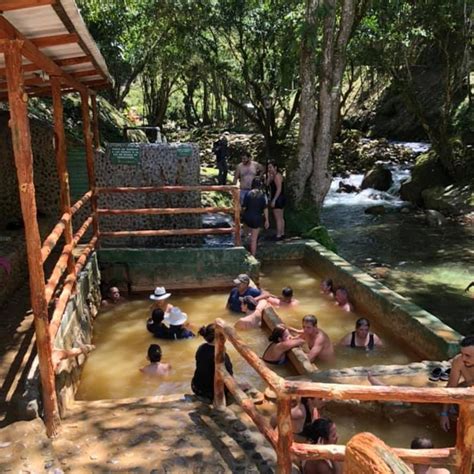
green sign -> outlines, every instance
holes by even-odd
[[[140,146],[136,144],[128,143],[115,143],[107,145],[107,150],[112,164],[121,165],[138,165],[140,157]]]
[[[187,157],[192,155],[192,147],[188,145],[180,145],[177,149],[177,156],[180,157]]]

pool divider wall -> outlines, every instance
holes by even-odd
[[[253,257],[241,246],[231,248],[192,248],[170,249],[99,249],[98,254],[101,277],[105,287],[112,285],[117,286],[122,290],[129,290],[133,292],[151,291],[157,286],[163,286],[168,289],[206,289],[229,288],[233,285],[233,280],[239,273],[247,273],[254,281],[258,282],[260,266],[258,261]]]

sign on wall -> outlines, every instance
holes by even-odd
[[[121,165],[138,165],[140,161],[140,147],[138,144],[128,143],[109,143],[107,146],[107,152],[109,157],[112,164]]]
[[[177,156],[180,157],[185,157],[192,156],[192,147],[188,145],[180,145],[177,149]]]

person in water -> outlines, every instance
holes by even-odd
[[[281,173],[279,172],[278,167],[275,161],[271,161],[268,163],[267,174],[267,179],[266,184],[270,191],[270,200],[269,207],[273,210],[276,226],[276,240],[283,240],[285,237],[284,207],[286,203],[286,198],[284,194],[283,178]]]
[[[293,289],[290,287],[286,287],[282,289],[281,296],[279,297],[273,295],[268,298],[269,304],[270,302],[273,306],[280,307],[294,307],[298,305],[299,301],[294,298]]]
[[[121,296],[121,295],[118,287],[112,286],[114,287],[110,287],[107,293],[107,297],[106,298],[102,300],[101,305],[103,306],[114,305],[119,304],[127,300]]]
[[[262,355],[262,360],[271,364],[281,365],[287,362],[287,352],[293,348],[301,346],[304,342],[301,338],[292,338],[288,329],[283,325],[277,325],[272,332],[268,339],[269,339],[270,343]]]
[[[240,318],[234,325],[235,329],[240,330],[247,330],[260,327],[261,323],[263,310],[269,305],[267,300],[260,300],[258,303],[252,296],[246,296],[241,299],[241,311],[245,313],[245,316]]]
[[[233,282],[236,286],[232,289],[229,295],[227,303],[226,308],[235,313],[242,313],[241,297],[250,296],[254,298],[257,302],[263,299],[268,298],[269,294],[268,292],[250,286],[250,277],[246,274],[240,274]]]
[[[192,338],[195,336],[190,330],[186,329],[183,325],[187,321],[188,317],[186,313],[182,312],[179,307],[173,306],[170,311],[170,312],[166,314],[164,319],[165,323],[169,326],[169,334],[167,339],[187,339]]]
[[[450,372],[447,387],[472,387],[474,384],[474,335],[470,335],[463,338],[460,342],[461,352],[452,359]],[[451,428],[450,418],[449,405],[444,403],[440,416],[440,423],[443,430],[447,431]]]
[[[348,293],[346,289],[344,288],[338,288],[335,293],[335,300],[337,305],[342,309],[347,312],[352,312],[354,309],[352,304],[350,303]]]
[[[370,333],[370,321],[365,318],[359,318],[356,322],[355,326],[355,330],[348,334],[342,338],[339,344],[340,345],[353,348],[361,348],[367,350],[373,350],[376,346],[379,347],[383,345],[382,340],[374,333]]]
[[[326,279],[321,282],[320,286],[321,292],[322,293],[331,297],[331,298],[334,297],[334,287],[332,279]]]
[[[309,443],[314,444],[337,444],[338,440],[338,436],[336,424],[331,420],[327,418],[320,418],[315,420],[310,424],[305,426],[303,432]],[[303,474],[339,474],[343,472],[343,463],[330,460],[320,459],[322,460],[313,460],[303,461]]]
[[[155,338],[159,338],[170,339],[170,331],[168,327],[163,323],[165,316],[164,312],[161,308],[157,308],[153,310],[152,315],[147,321],[147,330],[153,334]]]
[[[262,189],[262,182],[259,178],[255,178],[252,182],[251,189],[245,197],[242,206],[243,210],[242,221],[249,230],[250,236],[250,240],[249,249],[251,254],[255,256],[256,254],[259,234],[262,227],[269,229],[269,223],[267,203],[267,198]]]
[[[161,347],[157,344],[151,344],[148,349],[148,358],[150,363],[139,370],[145,375],[158,376],[167,376],[170,372],[171,368],[171,364],[161,362],[162,356],[162,352]]]
[[[449,470],[444,468],[434,467],[424,464],[413,464],[413,470],[414,474],[449,474]],[[411,445],[411,449],[433,449],[434,447],[433,442],[428,438],[417,437],[412,440]]]
[[[156,287],[153,293],[148,298],[153,301],[152,310],[157,309],[161,309],[165,313],[169,312],[173,306],[167,302],[172,293],[167,292],[164,287]]]
[[[214,395],[215,356],[215,324],[210,324],[199,329],[199,335],[203,337],[205,341],[198,349],[195,356],[196,366],[191,385],[192,390],[196,395],[204,398],[212,402]],[[231,361],[227,353],[225,353],[224,363],[227,371],[230,375],[233,375],[233,369]]]
[[[316,359],[323,361],[331,361],[334,357],[334,348],[327,334],[322,329],[318,328],[318,322],[316,316],[312,315],[305,315],[302,320],[302,330],[291,328],[291,331],[297,334],[306,342],[309,349],[307,355],[310,361],[314,363]]]

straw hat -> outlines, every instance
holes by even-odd
[[[186,322],[188,317],[186,313],[182,312],[180,308],[175,306],[166,314],[164,320],[168,325],[172,326],[176,326],[181,325],[185,322]]]
[[[156,287],[153,294],[148,297],[152,300],[161,300],[169,298],[171,295],[172,294],[165,291],[167,290],[163,287]]]

